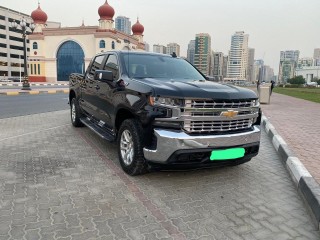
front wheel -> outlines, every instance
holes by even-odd
[[[81,113],[80,108],[76,99],[77,98],[73,98],[71,101],[70,108],[71,117],[71,121],[73,125],[73,126],[78,127],[82,127],[83,125],[84,124],[80,121]]]
[[[122,168],[127,174],[133,176],[142,174],[147,172],[147,164],[143,154],[144,132],[140,122],[135,119],[126,119],[121,125],[120,129],[119,129],[117,141],[118,149],[119,160]]]

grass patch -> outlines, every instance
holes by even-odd
[[[273,92],[290,96],[306,100],[318,103],[320,103],[320,88],[287,88],[277,87],[273,89]]]

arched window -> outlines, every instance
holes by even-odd
[[[37,42],[33,42],[33,49],[38,49],[38,45]]]
[[[111,48],[114,49],[115,49],[115,42],[113,41],[112,40],[112,44]]]
[[[101,48],[105,48],[105,41],[104,40],[100,40],[99,47]]]

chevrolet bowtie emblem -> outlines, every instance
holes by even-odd
[[[232,118],[238,115],[238,111],[230,110],[222,112],[221,112],[220,116],[224,116],[228,118]]]

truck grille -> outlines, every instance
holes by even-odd
[[[232,108],[230,109],[238,108],[249,107],[253,106],[254,102],[249,100],[234,100],[230,101],[224,100],[191,100],[191,107],[194,108]]]
[[[193,121],[187,122],[187,120],[184,124],[184,129],[189,132],[198,133],[212,133],[216,132],[233,131],[241,130],[250,128],[252,124],[252,120],[250,119],[244,119],[242,120],[219,121]]]
[[[191,133],[217,133],[233,131],[244,130],[250,128],[255,121],[258,115],[258,108],[255,100],[250,100],[247,99],[243,100],[185,100],[185,107],[183,112],[184,124],[184,131]],[[226,117],[222,114],[229,111],[238,112],[235,116],[230,117]]]

